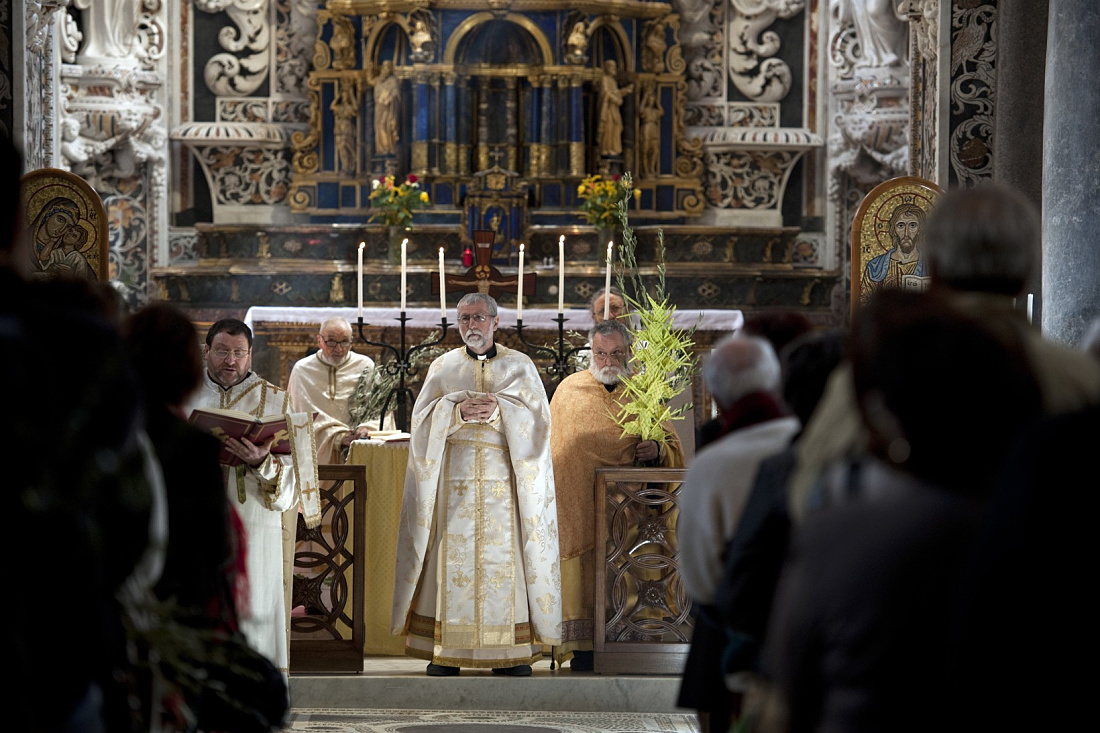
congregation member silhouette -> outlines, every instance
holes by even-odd
[[[942,679],[951,653],[950,637],[963,558],[974,539],[978,518],[1017,435],[1041,416],[1042,395],[1028,361],[1020,331],[1002,322],[979,319],[941,296],[890,289],[878,292],[853,320],[848,352],[858,412],[868,434],[867,452],[830,468],[816,488],[815,501],[796,530],[778,588],[763,655],[763,673],[775,692],[761,731],[925,731],[942,723],[942,710],[927,701],[928,680]]]

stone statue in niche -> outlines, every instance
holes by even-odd
[[[650,72],[660,72],[664,70],[664,55],[667,48],[665,37],[665,25],[663,20],[654,20],[646,23],[644,30],[644,38],[642,50],[642,68]]]
[[[417,17],[412,20],[409,36],[409,40],[411,48],[410,59],[415,62],[422,63],[431,61],[435,52],[435,44],[429,24],[423,18]]]
[[[565,61],[570,64],[581,65],[585,64],[588,60],[587,51],[591,31],[584,20],[580,20],[575,23],[566,40],[566,50]]]
[[[604,62],[603,73],[599,83],[598,96],[598,122],[597,139],[600,156],[617,156],[622,154],[622,142],[623,124],[620,109],[623,103],[625,96],[633,92],[633,83],[620,87],[617,80],[617,64],[615,60],[609,59]]]
[[[642,176],[656,176],[659,172],[660,140],[660,121],[664,111],[657,96],[655,86],[649,84],[644,90],[639,111],[639,116],[641,120],[640,135],[640,167]]]
[[[355,135],[355,119],[357,115],[358,105],[352,84],[346,83],[341,86],[339,96],[329,105],[333,113],[334,125],[333,135],[337,161],[337,167],[340,172],[354,173],[357,167],[356,162],[357,145]]]
[[[399,141],[398,124],[398,109],[400,102],[400,81],[394,74],[392,61],[384,60],[378,73],[371,82],[374,90],[374,121],[375,153],[381,155],[391,155],[396,153]]]
[[[89,61],[131,59],[143,0],[76,0],[73,6],[82,11],[82,32],[85,42],[80,55]]]
[[[838,0],[839,20],[843,23],[853,23],[861,51],[861,58],[856,62],[856,67],[881,68],[904,64],[907,58],[908,42],[907,17],[899,13],[897,0]]]

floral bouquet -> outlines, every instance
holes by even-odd
[[[617,222],[616,212],[620,202],[627,203],[631,195],[631,189],[618,173],[605,178],[597,173],[584,178],[578,186],[577,193],[581,201],[581,208],[589,223],[599,229],[614,228]],[[634,189],[633,194],[635,199],[640,197],[642,191]]]
[[[396,184],[394,176],[390,175],[382,179],[375,179],[372,184],[372,191],[369,197],[375,212],[369,217],[369,221],[382,221],[386,226],[411,227],[413,219],[413,210],[422,207],[430,202],[428,193],[421,189],[416,175],[410,173],[404,183]]]

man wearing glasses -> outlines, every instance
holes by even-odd
[[[629,365],[632,335],[623,321],[611,318],[595,325],[588,334],[592,352],[589,368],[567,376],[556,389],[550,407],[554,428],[551,437],[560,539],[563,601],[562,645],[554,650],[559,664],[571,658],[570,669],[577,672],[593,670],[593,625],[595,566],[593,515],[596,468],[651,464],[667,467],[682,467],[684,463],[682,445],[672,424],[664,425],[665,438],[662,442],[640,441],[637,436],[625,436],[614,418],[628,400],[621,379],[631,373]]]
[[[485,294],[473,293],[464,296],[457,305],[459,332],[465,345],[441,356],[431,364],[413,410],[409,460],[398,536],[392,632],[406,636],[406,655],[428,660],[428,676],[454,676],[464,667],[480,668],[511,676],[528,676],[543,647],[560,644],[561,602],[556,508],[550,448],[550,413],[544,386],[530,357],[493,342],[499,321],[495,299]]]
[[[367,437],[368,429],[378,429],[377,423],[352,424],[350,400],[354,394],[361,378],[370,385],[375,364],[369,357],[352,351],[352,328],[343,317],[330,317],[321,324],[317,338],[318,351],[296,362],[291,371],[288,383],[291,406],[295,412],[315,412],[314,427],[318,459],[320,463],[341,464],[345,463],[348,447],[352,440]]]
[[[291,412],[288,394],[251,371],[252,330],[238,319],[222,319],[210,326],[203,351],[206,368],[202,385],[189,407],[221,408],[250,414],[257,417],[288,413],[288,424],[293,450],[290,454],[271,454],[273,439],[258,445],[246,440],[225,439],[229,451],[243,460],[241,465],[222,467],[229,499],[245,527],[248,589],[248,608],[238,608],[242,629],[250,645],[287,674],[288,668],[289,622],[283,576],[293,561],[292,553],[284,552],[283,512],[295,522],[299,502],[307,525],[312,528],[321,522],[317,475],[310,414]]]

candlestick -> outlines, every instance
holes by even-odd
[[[406,282],[407,278],[406,271],[406,256],[408,239],[404,238],[401,244],[401,262],[400,285],[400,310],[403,314],[406,310]]]
[[[444,248],[440,246],[439,253],[439,290],[440,298],[441,318],[445,321],[447,316],[446,309],[445,273],[444,270]]]
[[[363,254],[365,242],[359,244],[357,255],[357,299],[358,309],[357,314],[359,319],[362,319],[363,313]]]
[[[604,295],[604,320],[609,319],[610,290],[611,286],[611,266],[613,242],[609,241],[607,249],[606,262],[606,271]]]
[[[564,262],[565,256],[564,241],[565,237],[562,234],[559,239],[559,272],[558,295],[558,312],[563,314],[564,308],[564,281],[565,277]]]
[[[520,243],[519,248],[518,271],[518,282],[517,299],[516,316],[517,320],[522,318],[523,292],[523,287],[524,283],[523,279],[524,257],[524,244]]]

